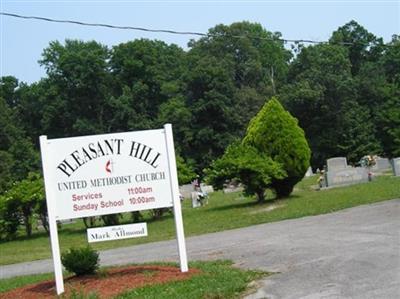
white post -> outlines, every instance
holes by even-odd
[[[58,232],[56,220],[55,215],[55,199],[53,195],[52,189],[53,188],[49,186],[55,186],[54,178],[51,174],[51,170],[49,168],[51,157],[48,151],[47,144],[48,146],[47,136],[40,136],[40,143],[42,164],[45,187],[46,198],[48,214],[48,218],[50,231],[50,237],[52,252],[57,293],[58,295],[64,292],[64,287],[62,269],[58,236]]]
[[[181,208],[181,204],[179,196],[179,187],[176,164],[175,155],[174,143],[173,139],[172,126],[171,124],[164,124],[165,137],[167,150],[171,187],[171,191],[173,199],[173,204],[175,221],[177,241],[178,245],[178,249],[180,260],[180,266],[181,272],[187,272],[188,270],[187,254],[184,233],[183,222]]]

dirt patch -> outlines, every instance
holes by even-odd
[[[276,209],[282,208],[286,206],[286,204],[275,204],[271,205],[265,208],[259,209],[255,211],[250,212],[249,214],[256,214],[260,213],[269,212]]]
[[[148,266],[133,266],[104,270],[99,274],[95,275],[78,277],[74,276],[68,278],[64,280],[65,291],[64,295],[68,298],[71,294],[75,293],[88,295],[95,292],[100,298],[109,298],[129,290],[140,287],[149,285],[166,283],[172,281],[185,280],[201,271],[191,268],[189,272],[182,273],[179,268],[168,266]],[[21,298],[25,299],[52,298],[56,298],[56,291],[55,282],[52,280],[30,285],[16,289],[0,294],[0,298],[5,299],[14,299]]]

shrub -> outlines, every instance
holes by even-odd
[[[239,143],[232,143],[227,149],[222,157],[214,161],[209,169],[206,169],[206,181],[211,184],[217,189],[221,189],[226,179],[232,180],[237,178],[244,186],[244,191],[246,195],[251,195],[256,194],[258,202],[262,203],[265,199],[264,194],[266,189],[269,188],[273,179],[279,179],[284,178],[286,174],[279,163],[275,162],[268,156],[260,152],[253,147],[244,145]]]
[[[4,196],[0,196],[0,240],[11,240],[16,238],[19,225],[20,225],[20,218],[19,207],[18,202],[9,196],[6,192]]]
[[[250,122],[243,144],[252,146],[261,152],[272,158],[273,161],[281,164],[287,175],[285,178],[272,179],[271,187],[276,191],[278,197],[286,197],[292,192],[294,185],[302,179],[309,165],[311,152],[303,131],[298,125],[297,119],[291,116],[282,106],[277,99],[273,98],[267,102],[257,115]]]
[[[176,162],[178,174],[178,178],[179,184],[186,184],[191,182],[196,176],[196,174],[192,165],[184,160],[180,155],[176,155]]]
[[[9,240],[14,239],[17,235],[17,230],[22,223],[25,227],[25,230],[28,237],[31,237],[34,218],[33,216],[35,212],[43,219],[45,219],[47,214],[46,201],[45,201],[43,180],[38,173],[29,173],[27,178],[13,184],[10,189],[3,193],[5,194],[0,197],[0,238]]]
[[[111,226],[120,224],[120,220],[119,220],[122,216],[122,215],[118,213],[116,214],[110,214],[101,216],[101,218],[106,226]]]
[[[92,247],[88,246],[83,248],[70,248],[69,252],[63,253],[61,259],[63,264],[67,271],[74,273],[78,276],[89,274],[94,274],[99,266],[99,253],[91,248]]]

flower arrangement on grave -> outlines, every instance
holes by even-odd
[[[377,155],[367,155],[363,157],[362,157],[360,161],[361,166],[364,167],[370,168],[376,164]]]
[[[366,167],[368,170],[368,181],[372,181],[372,178],[373,174],[370,169],[376,164],[377,156],[375,155],[368,155],[361,158],[360,162],[361,166]]]

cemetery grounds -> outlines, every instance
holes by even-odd
[[[400,198],[400,178],[388,174],[373,178],[371,182],[343,187],[317,191],[317,176],[306,178],[299,183],[290,197],[286,199],[274,199],[272,193],[268,193],[266,204],[259,205],[254,198],[245,197],[239,192],[225,194],[220,191],[210,194],[209,204],[199,208],[193,209],[189,200],[183,201],[183,213],[186,237],[258,224],[327,213],[360,205],[372,203],[396,198]],[[228,262],[200,263],[195,263],[190,264],[204,274],[195,274],[190,278],[170,283],[167,288],[170,292],[171,298],[179,297],[179,293],[193,287],[202,289],[211,280],[221,284],[197,294],[193,298],[202,297],[206,294],[215,296],[213,289],[221,292],[222,298],[234,296],[245,290],[248,283],[267,274],[255,271],[242,271],[231,267]],[[4,265],[40,259],[50,258],[51,254],[48,235],[43,231],[37,228],[32,238],[20,237],[14,241],[0,243],[0,264]],[[176,238],[172,213],[166,213],[161,219],[152,220],[148,214],[144,214],[142,221],[148,223],[149,237],[141,238],[99,243],[92,245],[96,250],[100,250]],[[65,251],[71,247],[79,247],[87,244],[86,231],[81,219],[74,223],[64,224],[59,230],[61,252]],[[35,282],[51,279],[52,274],[46,274],[0,280],[0,298],[2,292]],[[119,298],[139,298],[148,292],[159,295],[160,287],[156,285],[143,287],[130,292],[125,292],[127,297],[122,296]],[[121,219],[122,224],[131,222],[129,213]],[[232,285],[228,281],[231,274],[238,281]],[[71,298],[80,298],[78,293],[70,293]],[[225,275],[216,275],[222,271]],[[168,298],[168,293],[162,296]],[[216,274],[211,278],[210,273]],[[99,226],[104,225],[98,221]]]

